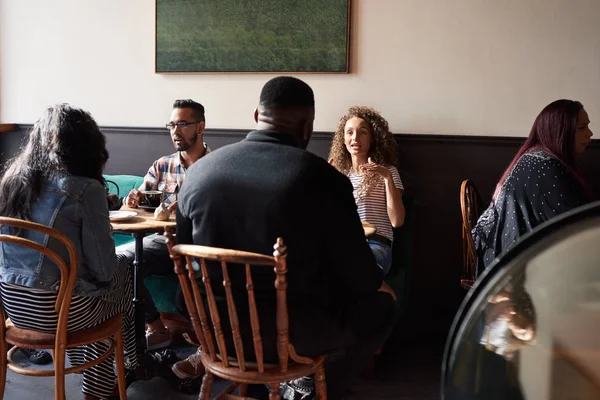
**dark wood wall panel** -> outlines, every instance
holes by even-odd
[[[459,197],[459,188],[463,179],[470,178],[476,183],[485,204],[489,202],[495,184],[524,140],[519,138],[434,135],[399,134],[395,136],[399,146],[398,167],[408,193],[414,197],[413,211],[416,221],[413,243],[412,277],[408,311],[402,320],[399,335],[413,339],[435,339],[437,344],[445,335],[464,293],[459,284],[462,263],[461,242],[461,221]],[[174,151],[168,133],[163,129],[106,127],[101,129],[106,134],[110,157],[105,173],[143,175],[154,159]],[[581,168],[600,194],[600,142],[594,140],[579,162]],[[246,135],[247,130],[206,130],[205,140],[213,150],[240,140]],[[30,126],[21,125],[17,131],[0,134],[1,162],[15,152]],[[329,149],[331,133],[321,132],[314,134],[308,150],[326,159]]]

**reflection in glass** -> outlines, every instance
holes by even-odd
[[[158,186],[158,190],[162,191],[161,201],[167,206],[168,206],[177,201],[177,197],[179,189],[179,185],[176,183],[167,183],[161,182]]]
[[[566,214],[540,227],[493,264],[467,296],[456,318],[447,343],[442,374],[442,398],[446,400],[480,399],[484,400],[505,399],[552,400],[556,399],[593,400],[600,399],[600,201]]]
[[[499,355],[504,356],[507,360],[511,360],[515,351],[533,343],[535,336],[535,312],[530,296],[525,292],[521,286],[516,293],[505,290],[490,298],[488,306],[485,313],[485,324],[482,337],[479,342],[484,346],[486,350],[492,351]]]

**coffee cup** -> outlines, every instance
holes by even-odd
[[[160,205],[162,198],[162,192],[160,191],[141,191],[142,195],[143,205],[147,205],[151,207],[157,207]]]

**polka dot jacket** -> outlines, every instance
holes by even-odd
[[[525,234],[531,231],[538,225],[558,215],[589,202],[581,185],[560,161],[541,150],[531,150],[522,155],[508,175],[499,192],[497,197],[490,206],[480,217],[472,232],[477,255],[477,268],[478,274],[485,268],[498,256],[509,249]]]

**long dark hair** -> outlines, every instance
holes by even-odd
[[[63,171],[75,175],[95,179],[104,184],[102,172],[108,157],[105,138],[92,117],[88,112],[65,104],[60,104],[48,108],[34,125],[29,135],[27,142],[13,159],[9,160],[0,179],[0,215],[24,219],[30,219],[32,205],[39,196],[43,181],[50,179]]]
[[[494,191],[493,200],[495,200],[504,182],[515,165],[524,153],[530,150],[537,149],[542,150],[561,162],[580,184],[590,200],[594,198],[592,189],[582,176],[575,164],[574,155],[574,139],[577,126],[578,115],[583,106],[580,102],[571,100],[561,99],[553,102],[546,106],[536,118],[527,139],[504,172]]]

